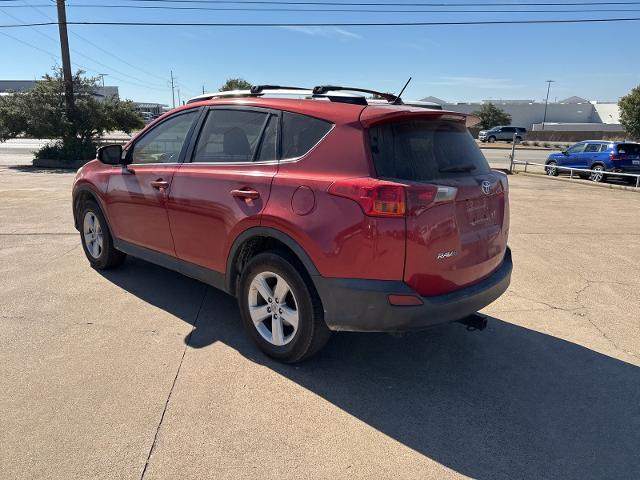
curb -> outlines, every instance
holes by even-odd
[[[514,171],[513,174],[540,178],[544,178],[555,181],[577,184],[581,184],[589,187],[604,188],[615,190],[620,190],[640,193],[640,188],[629,186],[606,183],[599,183],[578,179],[574,179],[557,177],[553,177],[540,173],[541,174],[517,171]]]
[[[65,162],[60,160],[50,159],[33,159],[32,163],[32,167],[57,169],[76,170],[92,160],[76,160],[72,162]]]
[[[521,146],[517,146],[516,151],[522,150],[546,152],[551,151],[558,151],[558,149],[552,148]],[[500,150],[511,151],[511,147],[500,147],[488,146],[484,144],[480,144],[479,147],[480,149],[493,150]]]

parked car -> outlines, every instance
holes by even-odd
[[[243,323],[253,340],[267,355],[291,363],[312,355],[323,346],[332,330],[373,332],[413,330],[456,321],[481,329],[487,321],[474,313],[499,297],[509,286],[512,265],[511,254],[507,245],[509,226],[508,182],[505,174],[492,170],[466,128],[463,114],[395,104],[368,105],[363,97],[303,92],[301,98],[272,98],[256,87],[242,97],[205,96],[160,117],[125,145],[102,146],[96,159],[79,170],[73,188],[73,214],[86,257],[96,270],[117,267],[130,254],[208,283],[237,298]]]
[[[612,174],[619,173],[640,173],[640,144],[631,142],[613,142],[598,140],[592,140],[576,143],[563,152],[553,153],[548,156],[545,169],[548,176],[556,176],[562,173],[570,173],[557,167],[593,170],[593,171],[582,176],[588,177],[595,182],[601,182],[605,180],[608,172]],[[635,178],[627,177],[632,179],[635,185]]]
[[[479,133],[478,139],[484,143],[488,142],[493,143],[497,141],[505,141],[509,142],[513,141],[514,135],[516,133],[516,142],[520,142],[526,139],[527,130],[523,127],[505,126],[497,126],[488,130],[481,130]]]

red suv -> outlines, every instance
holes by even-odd
[[[312,355],[324,345],[332,330],[391,332],[418,329],[448,322],[465,320],[500,296],[509,285],[513,261],[507,245],[509,218],[507,175],[491,170],[467,129],[463,114],[402,105],[401,99],[388,95],[389,105],[368,105],[365,97],[347,93],[339,87],[317,87],[312,90],[291,90],[302,98],[281,98],[277,87],[255,87],[250,91],[201,97],[156,119],[125,146],[112,145],[99,149],[98,158],[79,169],[73,189],[73,213],[86,255],[94,269],[117,267],[130,254],[198,279],[237,297],[245,328],[265,354],[290,363]]]

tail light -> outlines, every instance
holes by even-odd
[[[620,156],[615,154],[613,153],[615,152],[610,152],[610,156],[609,157],[611,161],[617,161],[621,160]]]
[[[412,186],[394,182],[379,180],[367,177],[341,180],[336,181],[329,187],[328,192],[334,195],[352,199],[359,204],[366,215],[384,217],[403,217],[407,214],[417,214],[432,204],[452,200],[456,197],[457,189],[453,187],[430,185]]]

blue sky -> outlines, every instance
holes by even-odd
[[[69,26],[72,62],[85,67],[90,74],[107,73],[106,84],[119,86],[122,98],[171,104],[171,91],[167,84],[172,68],[183,99],[200,94],[203,84],[207,91],[214,91],[229,77],[243,77],[252,82],[309,86],[328,83],[361,86],[388,91],[398,91],[410,75],[414,78],[403,98],[416,99],[431,95],[452,101],[469,101],[485,99],[543,99],[546,93],[545,79],[554,79],[550,99],[576,95],[589,99],[616,100],[640,83],[640,64],[638,56],[640,23],[583,24],[402,27],[268,27],[254,28],[103,26]],[[634,12],[590,12],[545,14],[533,13],[433,13],[262,12],[130,10],[112,8],[82,7],[78,5],[124,4],[117,0],[70,0],[67,9],[68,20],[224,22],[312,22],[506,20],[554,18],[640,17],[640,5],[611,8],[638,9]],[[37,79],[60,59],[57,26],[0,29],[0,79]],[[56,17],[55,5],[47,0],[21,0],[0,4],[0,24],[46,21]],[[6,8],[10,5],[51,5],[32,8]]]

